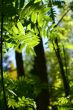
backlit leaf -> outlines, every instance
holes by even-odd
[[[23,25],[22,26],[21,22],[18,22],[17,24],[18,28],[22,35],[23,34],[24,36],[25,33]]]

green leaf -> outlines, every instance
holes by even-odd
[[[8,89],[9,92],[14,95],[17,96],[12,90]]]
[[[33,108],[28,108],[28,110],[33,110]]]
[[[42,14],[46,14],[50,9],[50,7],[42,7],[41,12]]]
[[[35,0],[34,3],[41,2],[41,0]]]
[[[31,30],[31,25],[30,23],[27,27],[28,30]]]
[[[66,42],[65,47],[65,48],[69,49],[73,49],[73,44],[69,44],[71,43],[67,44]]]
[[[42,15],[38,14],[38,24],[41,28],[43,24],[42,18],[43,18],[42,14],[40,14]]]
[[[44,15],[44,19],[47,21],[52,21],[52,19],[48,16]]]
[[[29,16],[34,10],[34,7],[33,2],[35,1],[29,1],[31,2],[27,3],[25,7],[24,6],[20,13],[20,15],[23,19],[25,16],[25,18]],[[29,12],[29,10],[30,10],[30,11]]]
[[[21,34],[25,35],[25,33],[23,25],[22,26],[21,22],[17,22],[17,26]]]
[[[13,25],[12,29],[15,34],[18,34],[19,32],[15,25]]]
[[[10,98],[9,100],[8,98],[8,104],[9,108],[12,107],[14,109],[17,105],[16,101],[15,100]]]
[[[46,29],[44,29],[40,30],[40,32],[41,36],[46,37],[47,35]]]
[[[37,13],[32,12],[34,13],[31,14],[31,21],[34,23],[36,23],[37,17]]]

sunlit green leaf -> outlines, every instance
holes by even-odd
[[[18,34],[19,32],[15,25],[13,25],[12,29],[15,34]]]
[[[42,15],[38,14],[38,24],[41,28],[43,24],[42,18],[44,17]]]
[[[22,26],[21,22],[17,22],[18,30],[19,28],[20,33],[24,35],[25,33],[23,25]]]
[[[66,42],[65,47],[65,48],[69,49],[73,49],[73,44],[69,44],[71,43],[67,44]]]
[[[37,17],[37,13],[32,12],[34,13],[31,14],[31,21],[34,23],[36,23]]]
[[[14,95],[17,96],[16,93],[15,94],[12,90],[8,89],[9,92]]]
[[[35,0],[34,3],[41,2],[41,0]]]

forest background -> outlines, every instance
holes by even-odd
[[[8,0],[0,0],[0,53],[0,110],[73,110],[73,58],[73,1],[61,0]],[[14,62],[9,59],[9,49],[13,49],[15,53],[16,67],[15,67],[13,63]]]

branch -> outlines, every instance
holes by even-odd
[[[54,28],[58,26],[65,16],[70,10],[69,8],[63,15],[58,22],[54,27]]]

